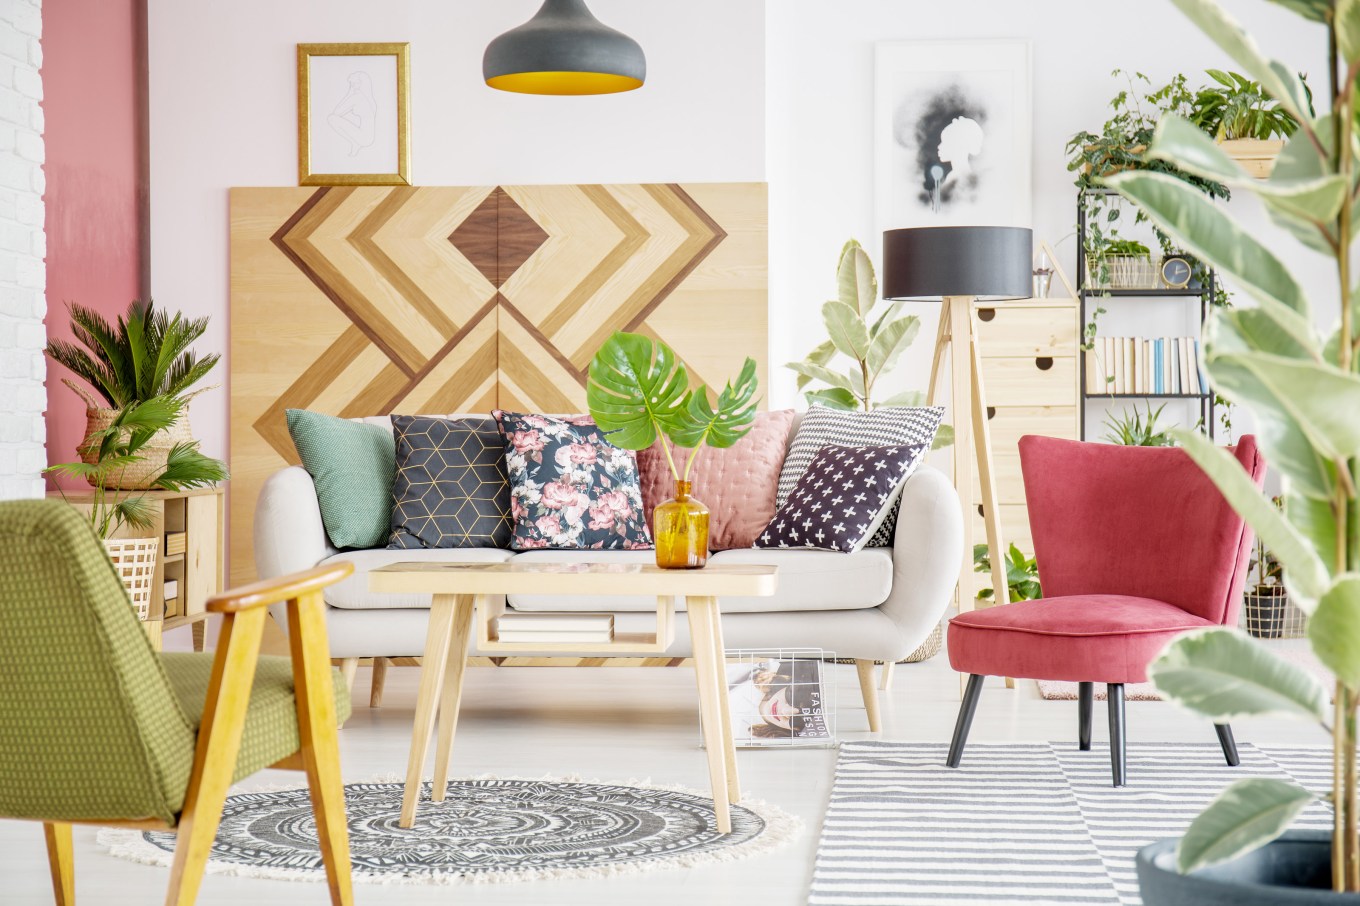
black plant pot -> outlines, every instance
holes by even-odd
[[[1235,860],[1185,875],[1176,872],[1176,840],[1163,840],[1140,849],[1136,860],[1140,889],[1145,906],[1290,906],[1294,904],[1329,904],[1333,906],[1360,903],[1360,894],[1342,894],[1331,891],[1331,834],[1327,831],[1291,831],[1265,846]]]

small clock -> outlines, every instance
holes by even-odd
[[[1193,274],[1192,264],[1183,257],[1172,256],[1164,259],[1161,265],[1161,276],[1163,281],[1167,286],[1177,289],[1185,289],[1189,284]]]

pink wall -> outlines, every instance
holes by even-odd
[[[66,302],[74,301],[99,311],[111,319],[145,291],[147,267],[147,210],[145,71],[145,0],[64,0],[45,4],[42,42],[46,155],[46,178],[48,335],[69,339]],[[72,461],[85,427],[85,404],[59,380],[70,373],[54,364],[48,370],[47,450],[50,462]]]

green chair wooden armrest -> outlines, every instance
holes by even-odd
[[[195,902],[230,783],[265,767],[304,770],[307,777],[332,904],[352,904],[349,850],[336,726],[350,714],[349,690],[330,665],[321,590],[351,574],[352,565],[341,562],[237,589],[210,600],[207,609],[222,616],[221,636],[214,654],[156,653],[140,627],[122,585],[96,536],[77,512],[59,500],[0,502],[0,547],[9,562],[0,573],[0,662],[6,694],[0,697],[0,816],[43,822],[57,904],[74,904],[72,824],[90,824],[173,831],[178,836],[165,903],[182,905]],[[291,658],[262,657],[259,652],[269,604],[286,603]]]

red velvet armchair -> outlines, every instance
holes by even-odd
[[[1018,444],[1043,599],[966,612],[950,621],[947,646],[952,667],[970,675],[948,757],[947,766],[958,767],[985,676],[1075,681],[1079,684],[1079,748],[1089,751],[1095,682],[1107,684],[1113,784],[1122,787],[1126,778],[1124,684],[1146,681],[1146,666],[1171,639],[1188,630],[1237,623],[1253,534],[1208,478],[1182,449],[1120,446],[1027,436]],[[1233,451],[1259,488],[1266,468],[1252,436],[1244,436]],[[1221,724],[1216,728],[1228,765],[1238,764],[1231,728]]]

